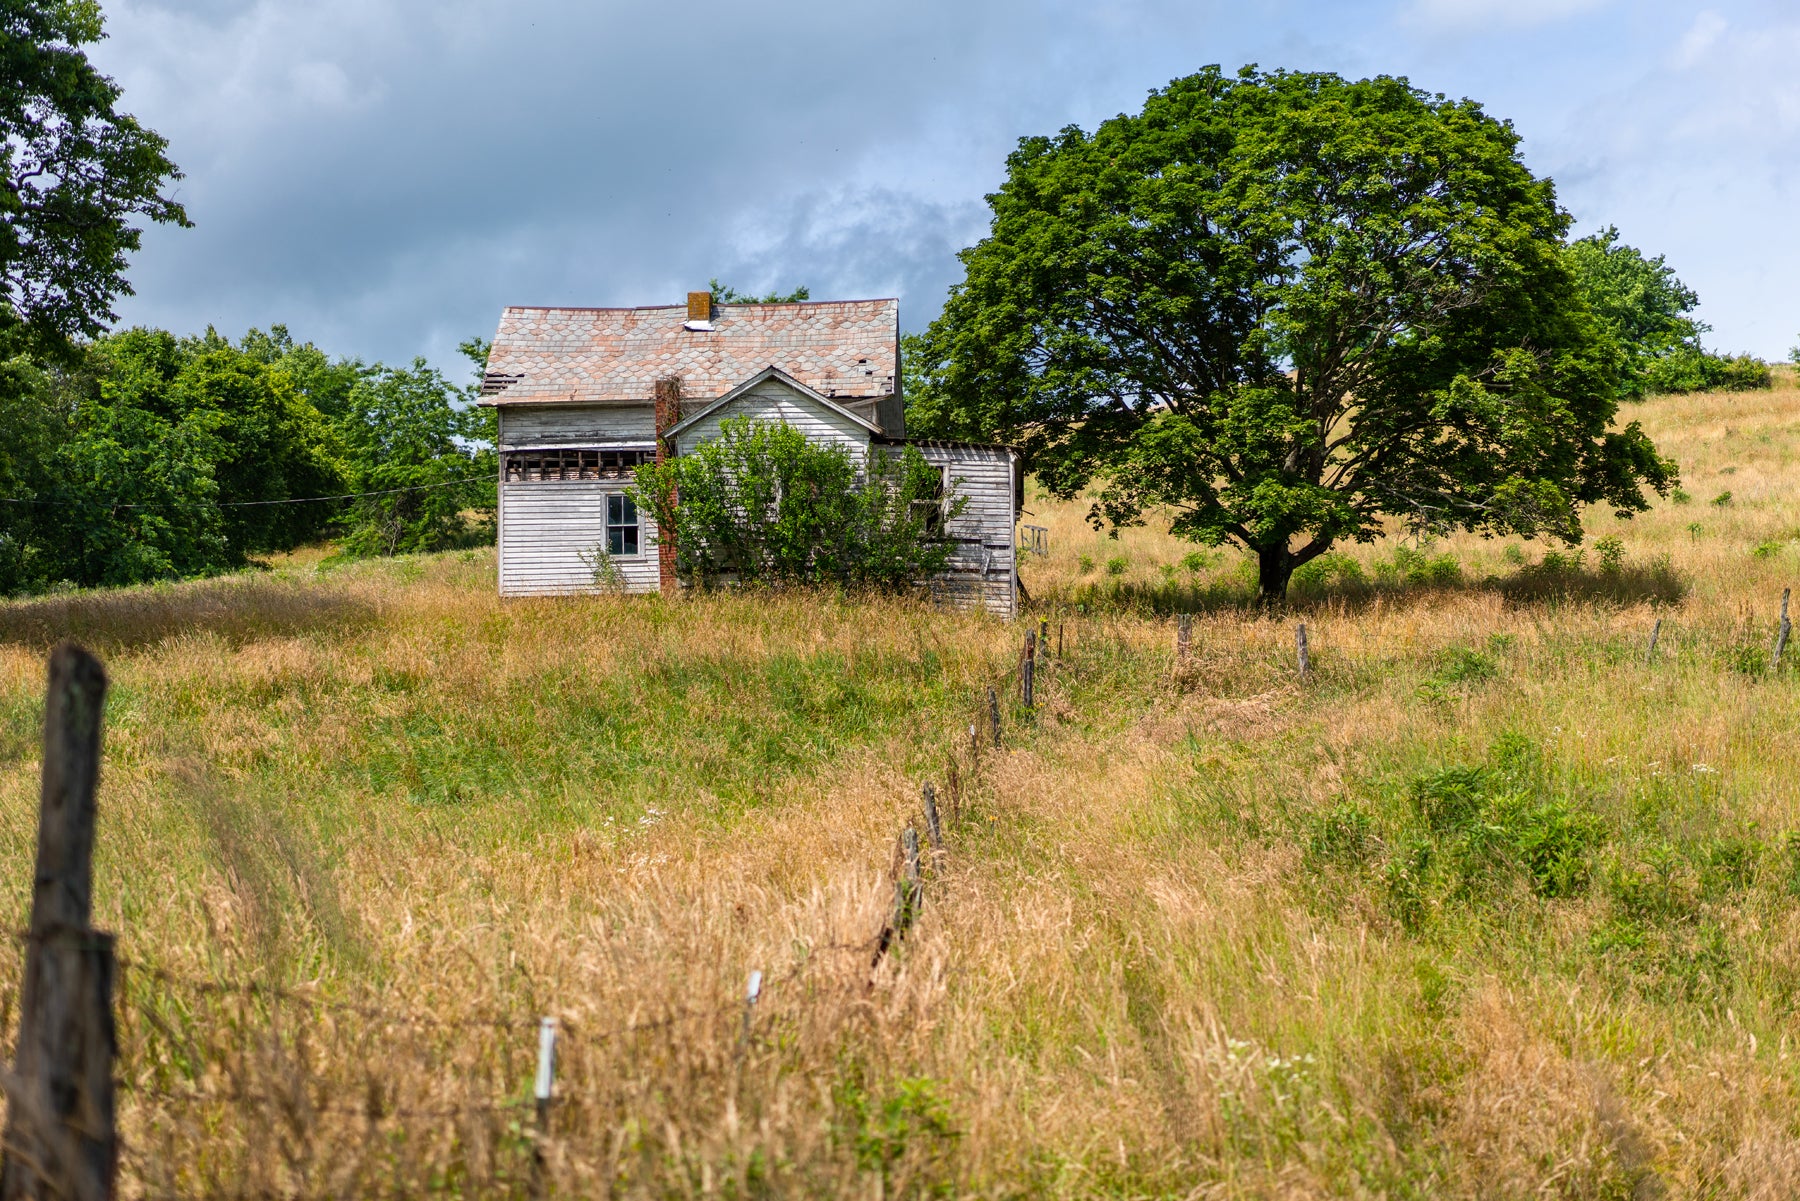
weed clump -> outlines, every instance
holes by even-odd
[[[1344,592],[1366,591],[1368,579],[1360,563],[1350,555],[1334,551],[1325,554],[1295,569],[1290,582],[1291,591],[1302,596],[1320,594],[1333,589]]]
[[[1180,562],[1181,567],[1191,574],[1198,574],[1217,563],[1220,557],[1218,552],[1214,551],[1193,550],[1184,555]]]
[[[1451,553],[1432,555],[1426,549],[1401,545],[1395,547],[1390,561],[1375,564],[1375,579],[1382,584],[1436,587],[1445,587],[1456,584],[1462,577],[1462,567],[1459,559]]]
[[[1444,701],[1467,691],[1468,687],[1494,679],[1499,673],[1498,653],[1506,648],[1510,640],[1501,635],[1490,640],[1487,653],[1466,647],[1451,647],[1440,656],[1436,670],[1419,685],[1418,694],[1423,700]]]
[[[1484,763],[1448,766],[1416,775],[1406,784],[1403,802],[1384,836],[1373,817],[1356,804],[1343,800],[1314,819],[1307,834],[1306,859],[1316,870],[1331,865],[1357,870],[1388,849],[1379,869],[1379,896],[1389,915],[1409,932],[1423,930],[1440,912],[1482,912],[1505,907],[1512,898],[1530,896],[1542,901],[1559,901],[1584,896],[1593,880],[1595,856],[1615,837],[1607,823],[1584,802],[1552,786],[1537,748],[1521,736],[1506,734],[1497,739]]]

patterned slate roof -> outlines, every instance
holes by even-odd
[[[893,394],[897,367],[898,300],[897,299],[713,306],[712,332],[689,331],[685,305],[621,309],[508,307],[503,312],[487,365],[487,399],[496,404],[645,401],[652,397],[654,379],[669,375],[682,376],[684,399],[712,400],[766,367],[776,366],[825,396],[855,399]]]

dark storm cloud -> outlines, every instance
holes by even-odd
[[[503,303],[637,304],[670,302],[715,274],[741,288],[810,286],[817,296],[900,294],[909,328],[929,319],[959,271],[953,254],[984,231],[984,204],[1017,137],[1136,108],[1148,89],[1211,62],[1408,74],[1430,89],[1479,96],[1521,125],[1534,168],[1591,172],[1562,196],[1585,222],[1663,230],[1679,224],[1670,211],[1609,193],[1607,181],[1654,164],[1661,146],[1620,146],[1578,112],[1617,110],[1647,81],[1671,72],[1695,18],[1671,4],[1620,29],[1605,0],[1420,0],[1359,6],[1294,0],[1254,6],[1150,0],[1111,4],[1006,0],[741,4],[549,0],[316,0],[310,4],[124,0],[107,8],[111,38],[95,55],[126,89],[126,107],[170,138],[195,230],[152,230],[130,274],[140,294],[121,305],[125,318],[191,331],[212,322],[228,332],[280,320],[334,350],[396,360],[422,352],[449,366],[456,340],[491,329]],[[1752,277],[1728,259],[1683,261],[1679,237],[1657,243],[1689,277],[1712,273],[1707,299]],[[1735,15],[1725,24],[1740,40],[1757,35]]]

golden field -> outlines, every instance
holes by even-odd
[[[1051,631],[1035,715],[1018,709],[1014,673],[1023,626],[896,601],[810,596],[498,601],[489,551],[336,567],[311,555],[226,580],[9,603],[0,609],[0,887],[15,930],[29,901],[45,650],[72,635],[103,656],[110,672],[95,921],[120,935],[122,1193],[129,1197],[675,1196],[1286,1197],[1789,1197],[1800,1193],[1800,791],[1794,784],[1800,669],[1767,670],[1781,591],[1800,577],[1800,391],[1789,376],[1772,392],[1659,399],[1626,409],[1681,466],[1685,494],[1629,521],[1592,513],[1585,559],[1545,566],[1542,546],[1470,537],[1353,547],[1277,616],[1254,610],[1234,552],[1203,554],[1150,528],[1096,536],[1078,503],[1026,502],[1051,548],[1023,577]],[[914,929],[874,968],[871,942],[892,905],[896,841],[932,780],[949,820]],[[541,1015],[562,1026],[555,1104],[539,1132],[529,1098]],[[1002,747],[971,750],[968,732],[992,684],[1007,703]],[[1195,611],[1192,655],[1176,659],[1173,612]],[[1313,671],[1297,678],[1293,626],[1307,623]],[[751,969],[768,979],[753,1013],[741,1001]],[[0,970],[11,1017],[18,962]]]

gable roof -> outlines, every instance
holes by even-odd
[[[728,406],[763,382],[773,380],[780,382],[821,407],[839,415],[877,437],[881,432],[880,428],[828,397],[809,387],[789,373],[774,365],[770,365],[669,428],[665,437],[675,438],[708,416]]]
[[[483,392],[490,404],[648,402],[656,378],[680,375],[686,399],[703,402],[716,398],[772,363],[805,387],[825,398],[866,399],[895,393],[898,357],[898,300],[891,299],[714,306],[711,331],[689,330],[685,305],[638,308],[574,308],[506,307],[489,356]]]

